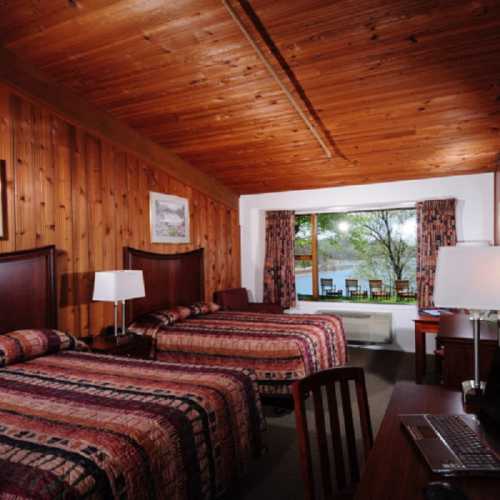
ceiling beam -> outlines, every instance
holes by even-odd
[[[236,12],[227,0],[221,0],[224,6],[259,58],[272,78],[273,78],[288,100],[293,109],[299,116],[315,139],[323,150],[327,158],[332,158],[332,153],[326,142],[316,128],[311,122],[294,97],[283,82],[267,59],[254,39],[242,22]]]
[[[170,175],[232,208],[237,208],[239,196],[214,178],[209,176],[182,159],[174,153],[157,144],[108,114],[96,108],[69,90],[54,82],[31,66],[23,63],[12,52],[0,47],[0,80],[18,92],[34,100],[49,106],[53,111],[64,119],[87,130],[91,133],[99,136],[130,152],[140,156],[146,161],[165,171]]]

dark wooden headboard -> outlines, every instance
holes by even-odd
[[[55,256],[55,246],[49,246],[32,250],[0,254],[0,334],[19,329],[42,328],[57,328],[57,306]]]
[[[124,247],[124,269],[143,270],[146,297],[129,301],[127,312],[129,321],[133,320],[143,314],[157,310],[180,305],[189,306],[195,302],[204,300],[203,248],[189,252],[173,254],[161,254],[134,249],[129,247]]]

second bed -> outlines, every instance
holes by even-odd
[[[291,385],[294,381],[321,370],[344,365],[347,360],[345,336],[341,320],[333,315],[299,314],[279,314],[221,311],[210,305],[202,302],[204,296],[203,277],[203,250],[179,254],[164,255],[125,248],[125,266],[130,269],[143,270],[146,289],[146,298],[133,301],[129,313],[134,320],[129,328],[136,333],[154,337],[157,359],[163,361],[218,366],[250,368],[256,372],[261,394],[272,395],[290,394]]]

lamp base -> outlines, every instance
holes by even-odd
[[[477,413],[479,412],[486,385],[484,381],[480,381],[480,387],[476,388],[473,380],[462,381],[462,392],[464,408],[467,413]]]

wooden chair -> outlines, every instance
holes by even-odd
[[[395,280],[395,289],[398,299],[405,300],[416,299],[416,292],[410,288],[409,280]]]
[[[366,290],[365,292],[361,291],[361,287],[358,284],[358,279],[349,278],[345,280],[346,296],[349,297],[357,298],[362,297],[366,297]]]
[[[390,293],[384,285],[382,280],[369,280],[369,284],[370,296],[372,298],[386,299],[390,297]]]
[[[292,387],[295,408],[296,426],[298,435],[302,477],[304,482],[306,500],[315,500],[315,483],[313,473],[311,446],[305,406],[305,400],[311,392],[319,455],[323,496],[324,500],[339,499],[351,499],[354,492],[354,486],[359,482],[361,468],[358,460],[352,403],[350,394],[349,381],[354,381],[358,407],[363,446],[363,464],[373,444],[373,437],[363,369],[358,367],[342,367],[322,371],[295,382]],[[326,400],[329,416],[329,422],[335,467],[336,495],[332,484],[329,445],[326,432],[325,408],[323,393],[326,392]],[[339,412],[339,405],[342,410],[344,432],[341,431],[341,416]],[[344,436],[347,449],[347,464],[342,441]],[[340,404],[336,395],[340,395]],[[349,468],[349,475],[345,473]]]

